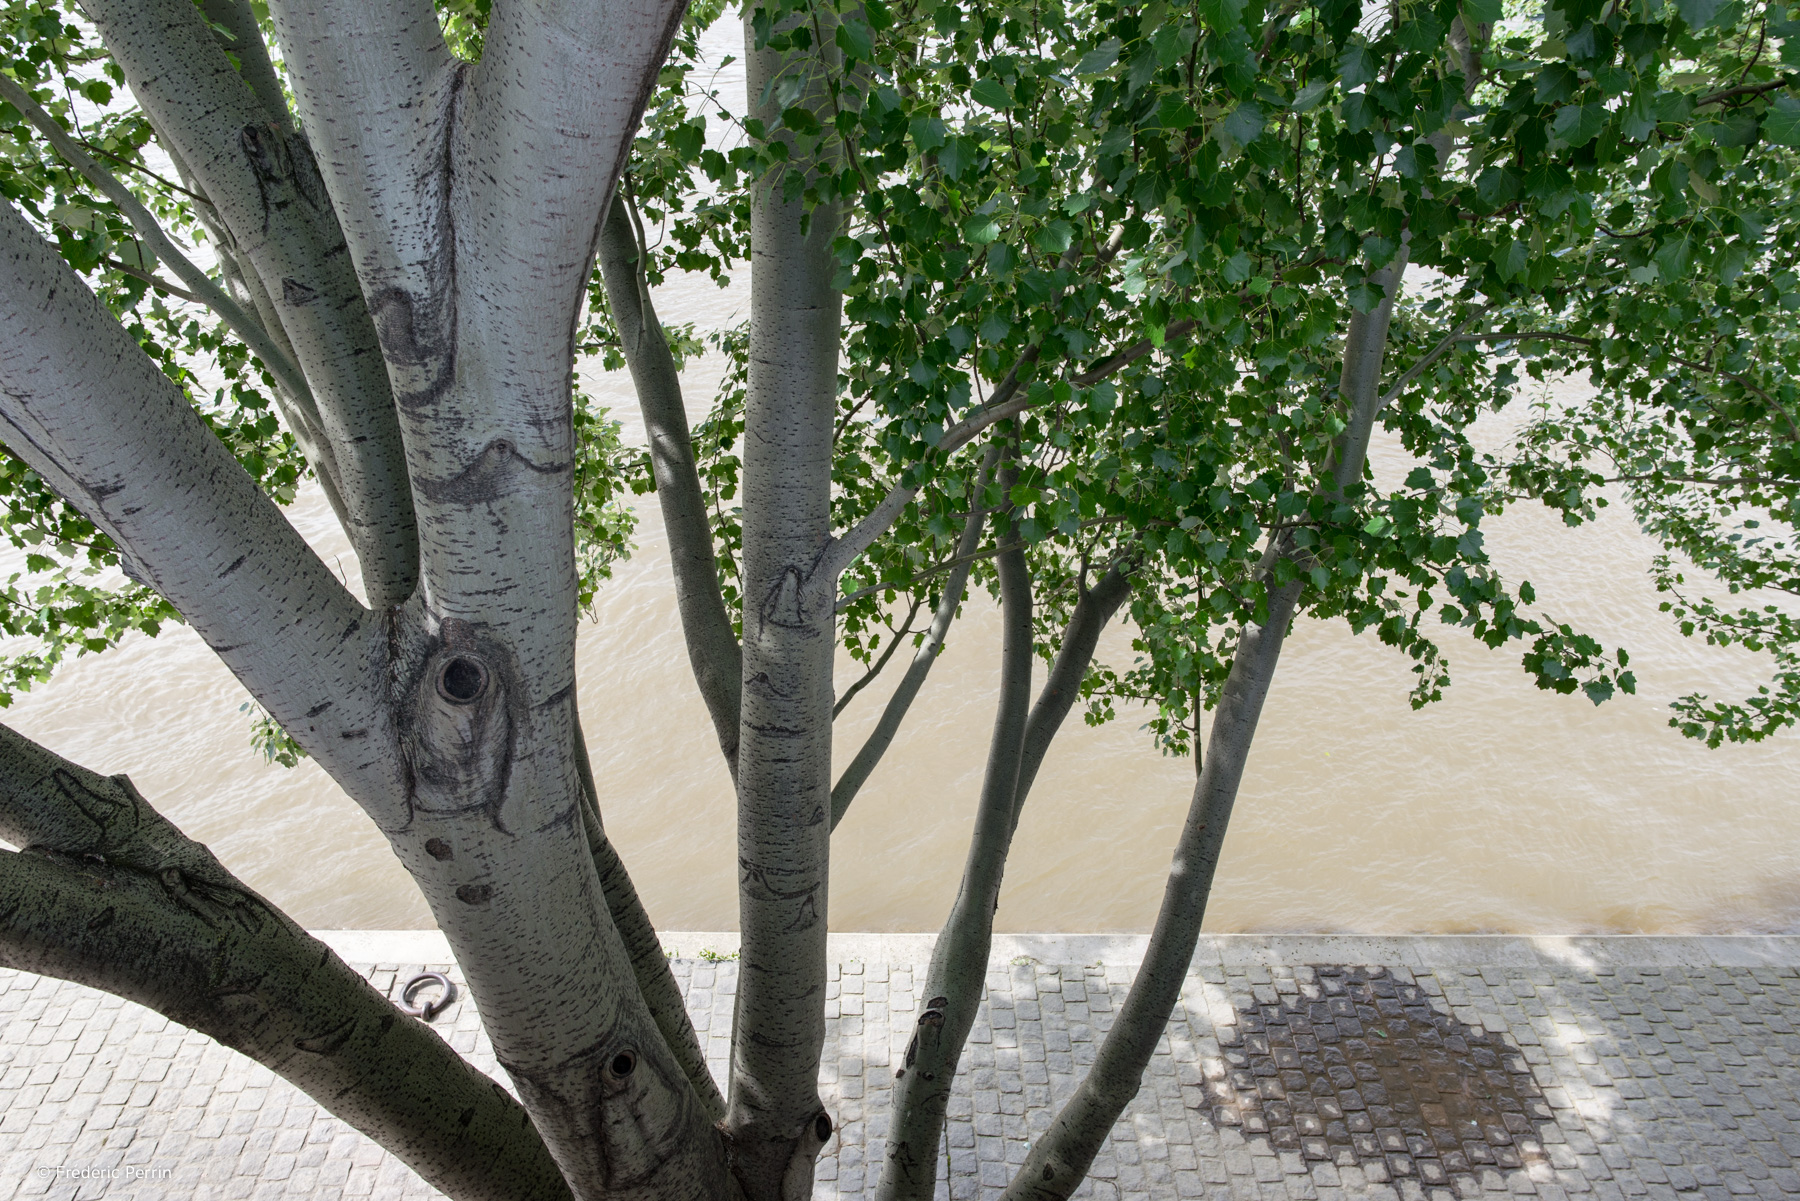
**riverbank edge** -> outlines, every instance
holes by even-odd
[[[1751,967],[1800,965],[1800,935],[1531,935],[1509,934],[1433,935],[1221,934],[1200,937],[1193,965],[1294,967],[1321,964],[1377,964],[1417,968],[1467,966],[1549,966],[1590,970],[1607,967]],[[1149,935],[1090,933],[995,934],[990,955],[991,964],[1026,962],[1136,967],[1143,958]],[[314,930],[313,934],[351,964],[454,963],[445,935],[436,930]],[[828,934],[827,955],[833,963],[928,964],[935,933],[844,933]],[[740,946],[737,932],[661,932],[664,953],[679,959],[725,960],[734,959]]]

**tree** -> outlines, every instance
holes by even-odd
[[[1623,654],[1540,615],[1485,563],[1479,520],[1522,495],[1591,513],[1594,452],[1626,464],[1678,546],[1706,562],[1717,536],[1669,486],[1790,512],[1782,286],[1795,101],[1770,60],[1786,11],[1578,1],[1506,17],[1487,5],[1151,6],[768,5],[746,14],[751,106],[737,150],[707,150],[688,88],[692,40],[663,68],[679,5],[270,3],[279,69],[247,0],[86,0],[84,25],[20,3],[11,70],[26,85],[67,81],[96,105],[128,83],[138,108],[82,126],[76,104],[0,83],[27,165],[8,176],[0,376],[14,536],[126,570],[143,588],[88,598],[73,575],[54,583],[43,629],[104,641],[178,613],[206,637],[295,746],[318,759],[384,830],[450,939],[520,1103],[490,1087],[152,811],[126,780],[99,778],[15,736],[0,740],[0,832],[31,851],[0,859],[6,961],[134,996],[261,1059],[457,1196],[804,1195],[833,1121],[818,1099],[830,830],[880,759],[974,578],[999,592],[1006,633],[991,751],[962,889],[934,954],[924,1012],[898,1082],[882,1195],[929,1196],[948,1089],[976,1010],[1008,844],[1045,750],[1076,701],[1151,700],[1165,746],[1195,752],[1199,779],[1149,953],[1095,1066],[1008,1192],[1066,1197],[1136,1088],[1184,975],[1259,712],[1294,613],[1346,618],[1416,658],[1423,704],[1448,682],[1427,614],[1496,646],[1517,638],[1542,685],[1601,698],[1632,683]],[[572,695],[575,614],[626,533],[612,499],[635,466],[571,390],[572,356],[590,344],[630,365],[652,438],[647,472],[669,529],[688,652],[738,789],[742,966],[728,1103],[711,1079],[648,920],[606,835]],[[709,422],[691,432],[649,286],[669,266],[722,270],[750,261],[752,321],[725,344],[740,366]],[[1528,373],[1584,362],[1606,386],[1593,412],[1545,413],[1514,462],[1479,455],[1468,427],[1511,395],[1520,358]],[[831,779],[832,654],[840,638],[878,674],[911,639],[918,651],[870,743]],[[272,504],[306,470],[323,485],[363,561],[366,607],[313,558]],[[128,171],[169,222],[194,221],[218,252],[218,278],[192,267],[78,137]],[[1099,629],[1128,603],[1144,661],[1124,674],[1092,664]],[[1399,483],[1374,477],[1367,450],[1379,423],[1418,460]],[[192,357],[213,356],[231,392],[194,400]],[[1635,406],[1685,414],[1681,446],[1658,441]],[[203,302],[230,336],[166,306],[160,295]],[[148,174],[153,137],[181,182]],[[1034,701],[1032,657],[1051,665]]]

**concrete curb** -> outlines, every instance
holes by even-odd
[[[1313,964],[1436,966],[1490,965],[1590,970],[1615,967],[1747,967],[1800,964],[1800,935],[1665,936],[1661,935],[1441,935],[1407,936],[1245,934],[1201,936],[1193,963],[1228,967],[1258,965],[1295,967]],[[990,963],[997,966],[1025,960],[1046,964],[1092,964],[1135,967],[1142,959],[1149,936],[1136,934],[1001,934],[994,937]],[[454,963],[445,935],[438,931],[325,930],[312,932],[351,964]],[[834,963],[928,964],[935,935],[926,933],[843,933],[828,935],[828,955]],[[733,958],[740,950],[737,932],[666,932],[660,936],[666,953],[680,959]]]

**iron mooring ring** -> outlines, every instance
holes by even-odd
[[[455,987],[446,975],[438,972],[424,972],[409,979],[401,990],[399,1006],[404,1013],[419,1018],[429,1023],[455,1000]],[[414,1005],[414,996],[419,990],[433,984],[440,986],[443,994],[434,1001],[428,1001],[421,1005]]]

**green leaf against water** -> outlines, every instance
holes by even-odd
[[[971,98],[980,104],[998,111],[1005,111],[1013,106],[1013,98],[1001,81],[992,77],[985,77],[976,81],[970,92]]]
[[[1800,100],[1784,92],[1777,95],[1763,119],[1762,131],[1765,138],[1776,145],[1791,147],[1800,147]]]
[[[1692,30],[1698,32],[1708,28],[1726,5],[1726,0],[1674,0],[1675,6]]]
[[[1122,43],[1116,38],[1111,38],[1084,54],[1078,62],[1075,68],[1076,75],[1096,75],[1106,72],[1117,62]]]

